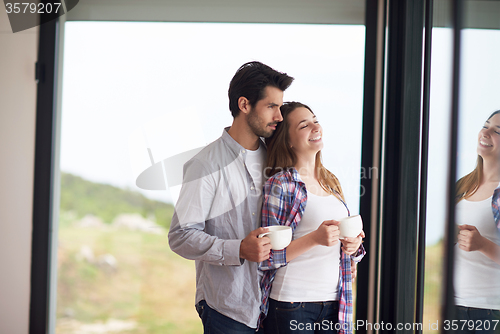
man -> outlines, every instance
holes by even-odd
[[[261,299],[258,263],[268,259],[271,246],[268,238],[257,237],[268,229],[260,227],[264,165],[266,156],[265,146],[260,137],[270,137],[274,131],[277,123],[283,121],[279,107],[283,104],[283,92],[292,84],[293,78],[259,62],[249,62],[240,67],[231,81],[228,93],[230,109],[234,119],[231,127],[224,129],[222,136],[204,149],[184,165],[183,185],[176,206],[169,233],[169,243],[172,250],[183,257],[196,261],[196,308],[202,320],[205,333],[252,333],[256,331]]]

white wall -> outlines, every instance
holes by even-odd
[[[34,28],[13,34],[5,11],[0,9],[0,334],[28,334],[29,318],[32,215],[36,98],[36,85],[34,77],[34,68],[37,56],[38,29]]]

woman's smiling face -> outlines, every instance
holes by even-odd
[[[500,160],[500,114],[496,114],[486,121],[483,127],[480,131],[478,135],[478,139],[477,152],[483,159],[490,157],[494,157]]]
[[[314,155],[323,148],[322,133],[322,128],[315,116],[308,108],[300,107],[294,110],[288,115],[289,129],[288,136],[289,134],[289,142],[292,148],[297,155],[312,154]]]

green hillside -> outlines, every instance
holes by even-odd
[[[162,334],[193,334],[202,332],[202,324],[194,307],[195,293],[195,262],[187,260],[172,252],[168,244],[167,233],[173,211],[173,205],[148,199],[140,193],[103,184],[94,183],[74,175],[61,173],[61,200],[57,240],[57,291],[56,334],[95,333]],[[89,213],[109,224],[118,216],[124,214],[139,214],[167,228],[155,230],[162,233],[150,233],[140,230],[107,226],[84,227],[76,221]]]
[[[111,223],[116,216],[123,213],[136,213],[140,214],[145,218],[155,217],[156,224],[169,228],[174,209],[171,204],[149,199],[137,192],[122,189],[114,186],[96,183],[92,182],[71,174],[62,172],[61,175],[61,201],[60,208],[62,212],[74,212],[78,219],[90,213],[100,218],[107,223]]]

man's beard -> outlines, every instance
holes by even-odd
[[[262,121],[257,114],[257,113],[254,108],[252,108],[249,113],[247,117],[247,123],[254,134],[260,137],[268,138],[269,137],[273,134],[274,130],[271,129],[267,130],[267,126],[269,125],[278,124],[274,122],[266,124]]]

